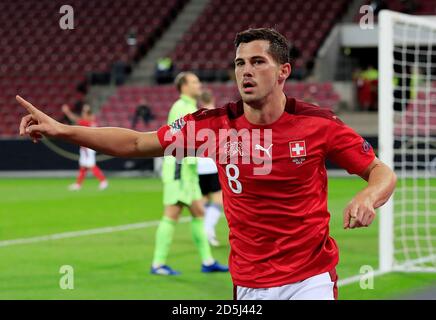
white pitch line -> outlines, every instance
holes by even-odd
[[[337,282],[338,287],[346,286],[357,282],[366,280],[370,277],[376,277],[385,274],[389,272],[377,270],[371,273],[361,274],[346,278]]]
[[[28,244],[61,239],[72,238],[84,236],[102,234],[131,230],[153,227],[159,224],[160,220],[155,220],[153,221],[147,221],[138,223],[122,225],[110,227],[105,227],[93,229],[84,230],[67,232],[48,235],[32,237],[28,238],[22,238],[6,240],[0,241],[0,247],[6,247],[15,245]],[[184,223],[189,221],[192,219],[189,217],[183,217],[179,219],[179,223]]]
[[[12,239],[0,241],[0,247],[6,247],[16,245],[27,244],[64,239],[93,235],[104,234],[138,229],[147,228],[158,226],[160,220],[155,220],[153,221],[147,221],[138,223],[122,225],[110,227],[106,227],[84,230],[67,232],[48,235],[25,238]],[[357,275],[338,281],[338,287],[345,286],[367,279],[370,274],[366,274],[364,275]],[[179,223],[184,223],[190,221],[192,217],[183,217],[179,219]],[[372,272],[374,277],[382,275],[386,273],[379,270]]]

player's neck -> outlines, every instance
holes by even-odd
[[[267,125],[272,123],[279,119],[283,113],[285,109],[286,101],[286,96],[282,91],[281,94],[277,94],[271,95],[265,98],[265,100],[254,104],[250,104],[244,103],[244,114],[246,118],[250,123],[254,124],[263,125]]]

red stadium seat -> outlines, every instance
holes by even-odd
[[[165,28],[176,12],[181,9],[188,0],[171,0],[161,3],[151,0],[113,0],[102,5],[94,1],[76,0],[70,1],[77,12],[86,12],[86,15],[76,15],[74,32],[61,30],[58,24],[53,22],[53,16],[58,16],[61,2],[50,0],[29,1],[25,0],[16,0],[12,2],[0,1],[0,17],[2,33],[0,40],[0,70],[1,78],[0,109],[9,111],[17,108],[14,97],[18,93],[32,100],[33,104],[44,106],[56,117],[62,116],[58,108],[61,103],[73,104],[82,96],[76,94],[77,85],[85,80],[87,73],[97,71],[102,72],[109,71],[112,64],[117,61],[131,61],[135,52],[130,52],[125,37],[132,28],[138,31],[137,39],[140,45],[149,46],[147,42],[155,34]],[[0,136],[18,134],[7,128],[5,117],[0,117]],[[32,12],[32,19],[22,19],[22,12]],[[18,123],[18,114],[13,113],[13,119],[7,118],[9,122]]]
[[[193,25],[188,33],[178,45],[171,55],[176,63],[179,70],[195,69],[227,69],[228,65],[233,59],[233,40],[236,32],[249,27],[273,26],[286,35],[301,51],[306,45],[306,39],[310,38],[312,41],[306,53],[296,65],[303,68],[309,60],[313,59],[322,41],[329,31],[335,19],[345,11],[347,2],[343,0],[332,2],[326,2],[314,0],[300,0],[291,2],[284,0],[244,0],[236,2],[232,1],[211,0],[204,12]],[[301,39],[304,41],[297,44],[296,39]],[[266,6],[271,10],[263,10]],[[203,61],[206,56],[208,61]],[[223,64],[223,60],[228,62]]]
[[[100,111],[100,118],[105,121],[99,122],[111,126],[130,126],[130,120],[134,113],[135,109],[141,98],[146,99],[156,119],[147,126],[138,126],[138,129],[154,130],[166,123],[169,110],[171,106],[178,98],[179,94],[173,85],[164,85],[162,86],[128,86],[120,87],[114,96],[110,97]],[[335,108],[339,101],[339,97],[334,90],[331,82],[321,83],[286,82],[285,91],[288,96],[292,96],[301,99],[309,99],[315,102],[321,106],[326,107]],[[209,83],[204,86],[212,91],[216,99],[216,105],[220,106],[230,101],[235,101],[239,99],[239,94],[235,84],[229,83]]]

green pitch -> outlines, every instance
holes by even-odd
[[[159,220],[162,213],[162,197],[160,180],[154,179],[111,179],[109,188],[104,191],[97,191],[97,182],[91,179],[86,181],[82,190],[78,192],[67,192],[67,185],[73,181],[69,179],[0,179],[0,299],[232,299],[232,284],[229,274],[201,274],[200,269],[200,260],[192,242],[189,222],[178,224],[168,263],[172,267],[182,272],[180,277],[160,277],[149,274],[156,226],[152,223],[137,229],[84,235],[79,233],[76,237],[45,241],[41,239],[33,243],[4,245],[4,240],[27,238],[74,231],[80,231],[105,227],[129,225],[141,222]],[[340,248],[340,263],[337,270],[341,280],[359,274],[361,265],[369,265],[377,269],[377,222],[369,228],[357,230],[342,230],[342,211],[348,201],[364,184],[358,179],[336,179],[330,179],[329,207],[332,214],[331,231]],[[399,297],[420,288],[435,284],[435,274],[390,274],[374,278],[374,289],[362,290],[358,283],[347,285],[339,288],[339,298],[344,299],[382,299]],[[226,263],[229,250],[227,242],[227,228],[225,220],[221,219],[217,232],[223,246],[213,249],[214,258]],[[64,264],[74,268],[74,290],[62,290],[59,285],[62,275],[58,272]]]

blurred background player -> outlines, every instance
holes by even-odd
[[[203,196],[203,201],[205,209],[205,213],[204,224],[209,243],[212,246],[219,246],[219,242],[216,237],[216,233],[215,229],[221,215],[223,205],[222,200],[222,192],[218,177],[218,171],[215,162],[210,158],[199,157],[197,160],[199,179],[201,192]],[[200,96],[199,100],[201,108],[211,109],[215,109],[215,100],[211,91],[209,90],[203,90]]]
[[[137,124],[139,120],[142,120],[146,126],[148,125],[150,121],[154,119],[154,116],[151,111],[151,107],[150,106],[145,98],[141,98],[139,101],[138,105],[135,110],[135,113],[132,119],[131,127],[132,129],[136,129]]]
[[[194,242],[200,254],[202,262],[201,272],[227,272],[229,267],[221,265],[213,258],[204,227],[204,211],[197,170],[197,161],[195,157],[187,157],[180,161],[170,155],[164,158],[162,170],[163,192],[164,215],[157,229],[154,256],[151,269],[151,274],[168,275],[176,275],[180,273],[174,270],[165,264],[173,237],[175,226],[185,205],[192,214],[191,229]],[[194,113],[197,109],[197,100],[201,92],[201,84],[199,79],[194,73],[188,72],[182,72],[175,77],[175,82],[177,89],[180,94],[180,98],[173,105],[170,110],[168,118],[168,124],[175,130],[177,130],[177,120],[189,113]]]
[[[90,148],[80,147],[79,168],[79,173],[77,177],[76,183],[69,186],[69,190],[74,191],[80,190],[83,182],[86,176],[88,169],[90,169],[95,177],[100,181],[99,185],[99,189],[102,190],[106,189],[108,186],[108,182],[100,168],[96,165],[96,161],[95,156],[96,152]],[[92,127],[96,126],[95,117],[92,112],[91,108],[88,104],[83,105],[80,117],[71,111],[68,105],[64,104],[62,107],[62,111],[71,122],[78,125],[83,126],[87,126]]]

